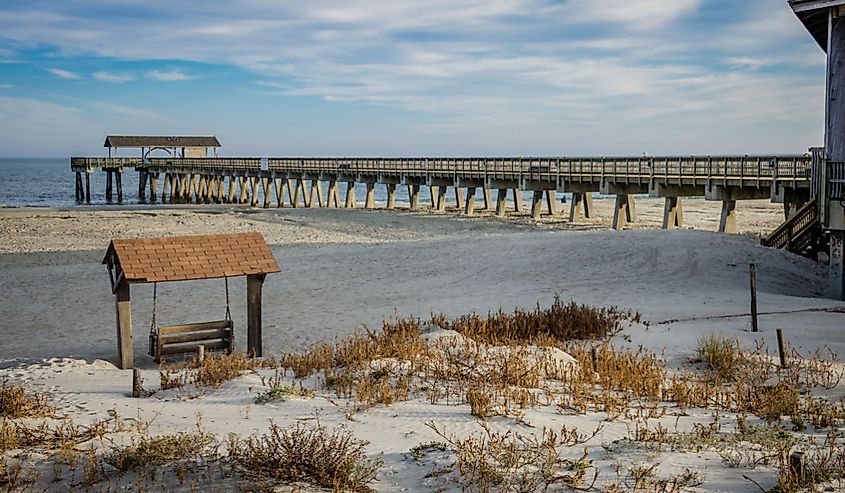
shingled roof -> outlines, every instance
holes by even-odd
[[[142,283],[189,280],[228,277],[279,272],[279,267],[261,234],[257,232],[244,233],[133,239],[112,239],[103,261],[104,265],[110,262],[118,267],[128,283]]]
[[[221,146],[218,140],[215,136],[140,136],[108,135],[105,140],[104,147],[145,147],[149,148],[198,147],[215,148]]]

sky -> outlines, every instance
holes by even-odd
[[[388,2],[368,0],[206,0],[4,0],[0,5],[0,157],[64,157],[74,155],[101,155],[106,134],[161,135],[216,135],[222,143],[222,156],[531,156],[801,153],[823,141],[825,57],[783,0],[403,0]]]

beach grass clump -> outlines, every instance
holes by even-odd
[[[548,308],[541,308],[539,302],[533,310],[517,309],[512,313],[503,312],[489,313],[486,317],[476,314],[465,315],[449,322],[444,316],[432,317],[431,324],[445,329],[454,330],[463,335],[479,342],[496,345],[557,345],[576,340],[600,340],[607,339],[623,330],[626,323],[641,323],[642,318],[640,313],[615,307],[596,307],[577,303],[573,301],[563,302],[559,296],[555,295],[554,300]]]
[[[47,396],[36,392],[27,391],[24,387],[16,385],[10,385],[4,381],[0,386],[0,417],[7,418],[37,417],[46,416],[52,416],[55,412],[55,407],[49,404]]]
[[[293,386],[274,386],[256,396],[254,400],[255,404],[265,404],[278,401],[283,402],[289,398],[293,397],[310,398],[314,396],[314,390],[306,389],[300,385],[299,387]]]
[[[229,456],[238,471],[246,478],[252,481],[270,485],[301,482],[336,491],[364,492],[370,490],[369,485],[375,478],[382,465],[381,460],[368,458],[366,454],[367,442],[355,438],[350,431],[340,428],[330,430],[319,424],[313,425],[300,422],[288,427],[281,427],[274,423],[270,424],[269,434],[242,439],[231,435],[228,445]]]
[[[105,463],[113,467],[122,475],[128,471],[153,466],[158,466],[179,461],[186,461],[213,460],[218,458],[217,448],[218,444],[216,437],[212,434],[201,430],[186,432],[150,437],[145,435],[133,440],[129,445],[113,447],[105,452],[102,458]]]
[[[252,358],[244,353],[232,352],[206,355],[203,360],[193,358],[184,363],[178,363],[163,365],[160,369],[160,386],[162,390],[177,389],[182,392],[191,387],[199,393],[206,392],[219,388],[223,383],[239,377],[248,371],[252,371],[261,368],[271,368],[277,366],[275,359]]]
[[[742,352],[738,342],[725,336],[714,334],[709,334],[699,338],[696,350],[698,358],[705,364],[707,369],[717,381],[724,382],[734,381],[739,373],[742,362]]]

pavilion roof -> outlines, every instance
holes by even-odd
[[[108,135],[105,140],[104,147],[166,148],[181,147],[204,147],[208,148],[221,146],[218,140],[215,136],[140,136],[118,135]]]

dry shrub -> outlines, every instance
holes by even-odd
[[[798,416],[800,397],[798,391],[788,383],[782,381],[772,386],[761,386],[752,395],[752,401],[751,405],[754,413],[770,422],[778,421],[782,416],[786,415],[794,417]]]
[[[511,314],[500,311],[494,314],[488,314],[486,318],[476,314],[466,315],[449,322],[443,316],[432,317],[431,324],[446,329],[454,330],[465,336],[480,342],[497,345],[531,344],[538,345],[554,345],[575,340],[589,340],[606,339],[620,332],[626,322],[635,323],[641,322],[641,315],[637,312],[621,310],[617,307],[601,308],[578,304],[573,301],[565,303],[556,294],[554,300],[549,308],[543,310],[538,303],[534,310],[517,309]]]
[[[102,458],[104,462],[112,466],[121,474],[134,469],[159,466],[172,462],[190,460],[196,461],[203,460],[212,460],[217,458],[217,441],[213,434],[199,430],[195,432],[186,432],[152,437],[143,436],[126,446],[113,448],[104,453]]]
[[[382,465],[381,461],[367,458],[365,452],[368,442],[356,439],[347,429],[328,430],[321,425],[307,425],[301,422],[283,429],[274,423],[270,424],[269,434],[241,439],[231,436],[228,447],[230,458],[244,477],[257,482],[273,484],[296,482],[303,482],[337,491],[370,491],[369,485],[375,478]]]
[[[29,417],[50,416],[55,413],[55,407],[49,404],[46,396],[42,394],[33,392],[28,392],[21,386],[9,385],[4,381],[0,387],[0,417],[13,418]]]
[[[482,432],[465,438],[459,438],[448,434],[433,423],[426,423],[454,451],[456,458],[453,468],[459,475],[459,481],[463,490],[484,493],[494,491],[511,491],[526,492],[556,490],[562,488],[591,489],[598,475],[598,470],[588,458],[588,449],[584,448],[583,455],[576,459],[565,458],[561,455],[566,448],[582,444],[596,436],[600,428],[591,435],[580,435],[577,431],[564,428],[559,432],[544,428],[540,434],[527,436],[510,431],[504,433],[494,432],[482,421]],[[593,467],[592,484],[585,484],[587,471]]]
[[[252,358],[243,353],[234,352],[229,354],[224,353],[207,355],[203,361],[193,358],[187,362],[187,366],[181,364],[165,365],[160,368],[160,384],[162,390],[173,389],[184,391],[189,385],[199,392],[206,392],[217,388],[227,381],[240,377],[244,372],[263,368],[276,366],[275,360],[269,359]]]
[[[471,414],[480,418],[485,419],[492,415],[493,403],[490,391],[484,387],[480,386],[471,388],[467,391],[466,398],[471,408]]]
[[[69,419],[65,419],[58,421],[45,421],[38,424],[30,425],[22,421],[9,420],[4,418],[0,423],[0,453],[7,450],[37,447],[49,450],[68,449],[95,438],[101,438],[115,430],[115,421],[111,418],[96,422],[89,426],[78,425]]]

